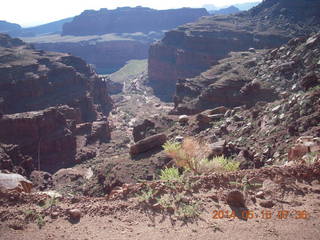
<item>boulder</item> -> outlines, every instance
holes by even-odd
[[[24,177],[22,175],[10,173],[11,174],[0,173],[0,189],[7,191],[13,191],[30,193],[33,185],[31,181],[28,180]]]
[[[288,159],[289,161],[293,161],[302,160],[302,157],[309,153],[320,153],[320,139],[310,136],[303,136],[296,140],[296,144],[289,149],[288,155]]]
[[[155,148],[160,147],[166,142],[167,138],[168,137],[164,134],[158,134],[146,138],[139,141],[135,144],[130,147],[130,152],[131,156],[134,156],[144,152],[146,152],[150,150]]]
[[[232,207],[244,208],[245,206],[245,199],[243,193],[238,190],[232,190],[227,194],[227,198],[226,200],[228,204]]]
[[[30,179],[32,182],[34,186],[34,188],[39,189],[37,190],[43,191],[46,189],[50,188],[52,185],[52,176],[50,173],[42,171],[34,170],[30,175]]]
[[[1,119],[0,120],[0,143],[4,144],[5,151],[15,165],[20,166],[25,169],[27,174],[30,174],[35,167],[45,171],[52,172],[64,166],[75,164],[76,142],[76,138],[73,134],[73,126],[69,124],[67,120],[61,112],[56,108],[52,107],[41,111],[27,112],[8,115]],[[7,164],[2,162],[2,166]]]
[[[96,141],[105,142],[111,139],[111,132],[109,128],[109,123],[106,121],[94,121],[91,126],[91,130],[87,137],[87,143],[91,143]]]
[[[313,87],[314,87],[320,84],[319,77],[314,73],[311,73],[307,74],[305,77],[304,76],[300,82],[301,87],[306,91]]]
[[[212,144],[209,144],[208,146],[209,150],[209,154],[208,156],[209,160],[210,158],[224,155],[226,145],[226,141],[225,140],[221,140],[221,141],[216,142]]]
[[[150,136],[154,134],[155,134],[155,123],[147,119],[146,119],[141,122],[137,124],[133,127],[133,133],[132,131],[133,137],[135,142],[137,142],[145,138],[146,137]]]

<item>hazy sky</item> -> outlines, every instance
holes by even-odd
[[[11,22],[20,24],[22,26],[33,26],[73,16],[78,15],[84,10],[89,9],[96,9],[104,8],[113,9],[117,7],[128,6],[144,6],[159,9],[164,9],[186,7],[200,7],[206,4],[212,4],[219,7],[223,6],[227,6],[238,3],[260,1],[258,0],[2,0],[0,10],[0,20],[5,20]]]

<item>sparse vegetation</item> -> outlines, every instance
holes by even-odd
[[[174,168],[166,168],[162,170],[161,169],[160,175],[160,179],[164,181],[181,181],[181,176],[178,169],[173,167]]]
[[[32,221],[36,223],[40,229],[44,226],[46,222],[45,221],[44,216],[40,213],[39,213],[35,210],[29,209],[24,211],[25,220],[30,221]]]
[[[193,138],[186,138],[182,144],[176,142],[170,141],[166,142],[163,146],[164,150],[174,161],[177,166],[191,171],[197,174],[200,174],[214,172],[219,172],[236,171],[239,167],[239,163],[235,161],[226,158],[222,156],[216,157],[210,160],[206,157],[209,153],[209,149],[207,144],[200,142]]]
[[[58,198],[53,196],[53,197],[48,198],[45,203],[42,207],[45,209],[48,209],[54,206],[57,206],[59,204],[59,200]]]
[[[172,214],[177,218],[182,220],[186,220],[197,217],[200,213],[200,202],[196,200],[191,196],[197,183],[196,181],[191,181],[186,171],[184,174],[180,175],[177,168],[167,168],[162,170],[160,174],[160,178],[164,183],[160,189],[154,190],[147,184],[144,190],[138,195],[137,195],[139,202],[145,204],[153,209],[157,209],[164,213],[168,213]]]
[[[188,204],[182,203],[178,209],[177,208],[176,215],[177,217],[183,219],[192,219],[198,217],[200,214],[200,209],[198,205],[196,204]]]
[[[307,165],[311,165],[317,162],[318,160],[319,162],[319,157],[317,153],[318,152],[309,152],[311,153],[307,153],[303,158],[305,162]]]
[[[45,225],[45,221],[43,216],[41,214],[37,214],[36,221],[37,224],[40,229]]]
[[[126,65],[116,72],[111,74],[110,77],[112,81],[123,83],[134,78],[143,72],[147,70],[147,60],[145,59],[141,60],[131,60],[126,63]]]
[[[141,194],[137,195],[139,202],[144,203],[149,203],[150,200],[154,198],[155,193],[156,193],[152,188],[148,187],[147,189],[142,191]]]
[[[262,184],[260,183],[249,183],[247,178],[248,177],[244,176],[241,181],[242,182],[230,182],[231,185],[235,185],[236,187],[240,187],[245,194],[248,190],[252,189],[256,189],[262,187]]]

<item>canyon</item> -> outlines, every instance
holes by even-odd
[[[319,1],[265,1],[247,12],[226,16],[212,16],[204,17],[194,23],[184,25],[166,33],[164,38],[160,41],[152,45],[149,50],[149,58],[148,71],[150,82],[158,96],[167,101],[172,101],[175,90],[175,86],[178,80],[194,77],[205,71],[219,60],[227,56],[230,51],[244,51],[250,48],[261,49],[277,47],[296,36],[306,36],[319,29],[320,20],[317,11],[319,8]]]
[[[65,26],[64,32],[73,32],[76,36],[53,34],[20,40],[0,33],[0,237],[6,239],[103,239],[107,237],[115,239],[213,239],[217,238],[238,239],[319,239],[320,157],[320,19],[320,1],[296,0],[265,0],[251,10],[230,15],[204,16],[169,31],[149,32],[148,27],[154,27],[153,21],[135,26],[111,24],[118,12],[134,12],[135,16],[128,13],[124,19],[137,23],[137,12],[143,12],[142,19],[150,12],[155,20],[162,14],[175,11],[155,11],[142,7],[112,10],[86,11]],[[56,51],[55,46],[65,52],[71,50],[83,58]],[[169,17],[159,25],[168,27],[172,22]],[[130,32],[144,26],[147,32]],[[193,9],[182,9],[183,14]],[[102,21],[93,22],[101,16]],[[40,50],[47,47],[50,51]],[[297,224],[305,230],[298,229]]]
[[[1,116],[0,120],[1,144],[1,168],[29,175],[35,168],[39,169],[41,160],[41,169],[53,172],[62,167],[73,165],[87,156],[91,157],[94,152],[87,150],[85,146],[98,140],[107,141],[110,136],[108,121],[106,117],[111,110],[112,103],[107,93],[106,82],[100,79],[82,59],[67,54],[57,53],[48,53],[38,50],[18,39],[12,39],[8,35],[0,34],[1,59],[0,70],[0,93],[1,99],[0,106]]]
[[[126,8],[118,8],[114,10],[101,9],[97,11],[91,10],[85,11],[72,19],[66,19],[41,28],[25,29],[23,34],[17,36],[24,36],[23,40],[33,44],[37,49],[67,53],[69,53],[82,58],[89,63],[95,66],[97,72],[103,74],[109,74],[118,70],[126,64],[126,62],[132,59],[148,59],[148,49],[151,43],[162,38],[165,31],[185,23],[192,22],[198,19],[199,17],[209,15],[205,9],[198,9],[186,8],[171,10],[156,10],[142,7],[130,8]],[[57,32],[49,34],[28,37],[28,32],[38,32],[43,29],[49,30],[61,25],[61,33]]]

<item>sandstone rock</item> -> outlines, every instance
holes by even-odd
[[[31,172],[30,179],[31,180],[33,184],[35,189],[37,189],[41,191],[43,191],[46,189],[50,188],[52,185],[52,176],[51,174],[47,172],[39,171],[36,170]]]
[[[73,221],[79,221],[82,215],[80,210],[78,209],[72,209],[68,211],[69,213],[70,219]]]
[[[130,152],[131,156],[134,156],[144,152],[146,152],[150,150],[155,148],[160,147],[166,142],[167,138],[165,134],[158,134],[146,138],[139,141],[135,144],[130,147]]]
[[[199,17],[208,15],[207,11],[204,8],[200,9],[185,8],[168,10],[158,10],[142,7],[137,7],[133,8],[127,7],[119,8],[114,10],[102,9],[97,11],[91,10],[87,10],[75,18],[71,22],[64,24],[62,35],[73,35],[77,36],[96,35],[100,35],[108,33],[130,33],[141,32],[146,33],[153,31],[165,30],[174,28],[179,25],[197,20]]]
[[[230,51],[246,51],[250,48],[256,49],[277,47],[287,42],[290,38],[300,35],[305,35],[305,29],[310,35],[314,29],[307,23],[313,15],[318,29],[320,20],[316,16],[319,9],[317,3],[310,1],[301,1],[296,4],[301,7],[299,11],[296,11],[296,5],[286,6],[290,15],[285,18],[278,19],[279,14],[277,5],[288,5],[287,1],[276,1],[268,0],[266,3],[262,2],[258,7],[246,13],[232,15],[227,18],[220,16],[203,17],[197,22],[183,26],[167,32],[165,36],[161,41],[151,45],[149,52],[149,64],[148,69],[150,80],[154,87],[156,95],[159,90],[159,97],[167,94],[169,98],[174,91],[177,82],[177,96],[194,96],[193,90],[178,87],[179,84],[186,80],[197,76],[226,56]],[[293,70],[296,62],[281,66],[279,70],[286,72]],[[301,22],[301,18],[305,20],[304,28],[297,27],[297,22]],[[260,25],[263,21],[264,27],[262,32]],[[282,30],[274,32],[275,26]],[[196,84],[196,88],[202,88],[201,84]],[[309,41],[316,44],[313,39]],[[169,90],[165,91],[164,87]]]
[[[244,196],[240,191],[236,190],[231,190],[227,195],[227,199],[226,199],[228,204],[233,207],[245,207],[245,200]]]
[[[318,76],[314,73],[310,73],[308,74],[302,79],[300,83],[304,90],[307,90],[320,84],[320,81]]]
[[[212,109],[210,109],[203,112],[206,113],[209,115],[221,114],[225,114],[226,113],[228,109],[226,107],[222,106]]]
[[[208,145],[209,151],[208,159],[209,157],[209,159],[213,157],[222,156],[224,154],[226,145],[226,141],[225,140],[221,140],[221,141],[216,142],[212,144],[210,144]]]
[[[106,121],[94,121],[93,123],[92,121],[91,131],[89,135],[87,137],[87,142],[91,143],[92,142],[96,141],[105,142],[111,139],[111,132],[109,128],[109,123]]]
[[[179,123],[184,124],[188,122],[189,120],[188,116],[186,115],[180,115],[179,118]]]
[[[4,114],[0,121],[0,168],[14,171],[29,175],[35,169],[53,172],[62,167],[68,167],[75,164],[78,148],[85,147],[80,144],[85,141],[77,141],[78,134],[76,125],[86,122],[94,121],[90,134],[86,135],[88,141],[98,139],[106,140],[111,137],[107,120],[97,122],[97,118],[102,119],[102,114],[108,114],[112,106],[112,102],[107,93],[106,83],[95,74],[91,68],[82,59],[67,54],[51,53],[36,50],[23,42],[19,43],[19,49],[15,47],[16,40],[0,34],[0,39],[5,39],[6,43],[0,54],[0,109]],[[16,57],[2,57],[11,55]]]
[[[297,140],[295,145],[289,149],[288,155],[288,159],[289,161],[293,161],[302,160],[302,157],[308,153],[312,152],[312,153],[316,152],[320,152],[320,142],[318,139],[311,136],[303,136],[298,139]]]
[[[155,123],[147,119],[143,120],[145,121],[139,123],[134,126],[132,134],[133,134],[134,141],[137,142],[151,135],[155,134]]]
[[[24,177],[18,174],[8,174],[0,173],[0,189],[7,191],[13,191],[30,193],[33,185],[31,181],[28,180]]]
[[[264,198],[264,192],[262,191],[260,191],[256,193],[255,197],[258,198],[262,198],[260,199]]]
[[[93,104],[97,104],[101,109],[101,111],[106,112],[110,111],[111,106],[111,102],[107,95],[106,84],[94,74],[89,66],[81,59],[67,54],[53,53],[48,54],[43,52],[36,51],[27,45],[22,45],[20,49],[12,48],[6,48],[2,49],[1,55],[11,54],[13,53],[18,57],[14,59],[4,58],[0,64],[0,94],[3,99],[2,104],[4,114],[9,114],[44,109],[53,106],[65,104],[80,111],[82,121],[94,120],[97,116],[96,110]],[[20,50],[22,54],[17,54]],[[64,93],[69,90],[69,94]]]
[[[76,150],[76,140],[72,133],[67,121],[61,113],[55,108],[50,108],[42,111],[21,113],[18,114],[6,115],[5,118],[0,119],[0,142],[5,143],[7,147],[14,145],[17,147],[7,149],[6,152],[12,158],[16,165],[21,165],[29,174],[35,168],[39,168],[46,171],[53,171],[67,165],[74,164],[74,158]]]

